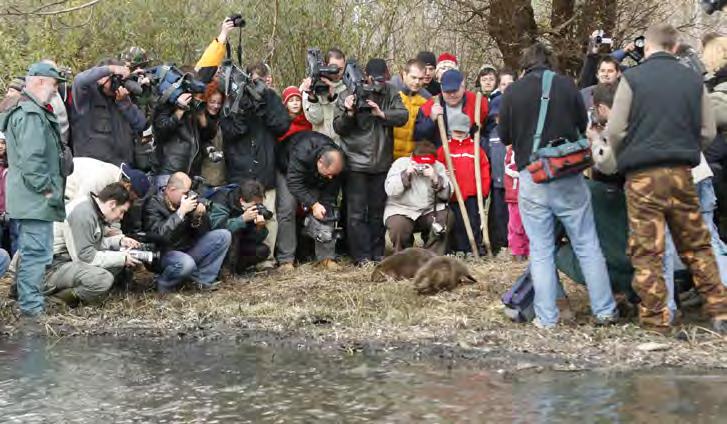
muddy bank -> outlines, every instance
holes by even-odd
[[[364,352],[389,354],[405,360],[428,359],[441,360],[449,366],[481,366],[511,370],[627,370],[657,367],[680,367],[690,369],[727,368],[727,344],[724,339],[706,329],[707,323],[698,321],[699,311],[689,311],[682,338],[670,338],[640,329],[632,319],[625,319],[616,326],[604,328],[591,326],[585,290],[581,286],[565,282],[577,320],[553,330],[541,330],[529,325],[511,323],[503,315],[499,297],[522,271],[525,265],[512,263],[505,257],[471,264],[479,283],[447,293],[426,297],[416,295],[409,282],[373,283],[368,281],[372,268],[362,269],[347,267],[335,274],[319,272],[307,264],[286,275],[276,274],[226,279],[222,289],[212,293],[200,293],[190,290],[163,297],[155,295],[148,278],[140,278],[128,292],[115,292],[103,305],[63,311],[52,310],[43,320],[40,330],[46,337],[105,336],[206,340],[235,339],[243,342],[300,349],[350,353]],[[7,337],[14,337],[26,331],[17,319],[17,306],[7,298],[8,281],[1,281],[0,287],[0,331]]]

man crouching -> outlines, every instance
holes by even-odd
[[[191,189],[191,179],[185,173],[179,172],[171,176],[163,192],[148,198],[143,207],[143,226],[148,238],[154,242],[161,249],[160,274],[156,277],[157,289],[162,293],[173,291],[186,280],[191,280],[198,284],[200,289],[213,290],[219,286],[218,275],[231,241],[231,234],[227,229],[211,230],[210,222],[206,207]]]
[[[122,183],[112,183],[107,186],[97,195],[92,193],[68,204],[66,221],[56,224],[54,231],[54,260],[45,277],[44,294],[54,300],[59,300],[71,306],[76,306],[80,301],[87,304],[100,301],[105,297],[112,285],[115,277],[126,267],[135,267],[141,263],[121,248],[137,248],[141,245],[136,241],[123,235],[104,237],[106,228],[111,224],[121,221],[131,205],[130,193]]]

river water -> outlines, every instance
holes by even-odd
[[[580,373],[531,373],[509,377],[498,372],[447,367],[441,363],[407,361],[390,357],[336,355],[238,344],[232,341],[212,342],[164,342],[141,339],[72,338],[53,342],[39,339],[0,340],[0,423],[171,423],[176,422],[243,423],[247,422],[294,423],[345,422],[443,423],[636,422],[676,423],[693,422],[727,422],[727,374],[715,373],[707,375],[662,370],[628,374]]]

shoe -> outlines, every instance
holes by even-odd
[[[594,318],[594,326],[608,326],[617,324],[619,317],[618,309],[612,315],[606,315]]]
[[[334,260],[329,258],[330,259],[325,259],[321,261],[317,264],[318,268],[328,271],[337,271],[341,269],[340,265]]]
[[[689,290],[679,294],[680,306],[682,308],[697,308],[703,304],[703,300],[700,294],[694,289]]]
[[[360,268],[364,268],[374,263],[369,259],[363,259],[354,262],[354,266]]]
[[[534,318],[532,322],[533,324],[536,328],[549,330],[553,329],[558,325],[554,324],[548,325],[543,324],[538,317]]]
[[[575,315],[570,307],[570,303],[567,297],[559,299],[556,299],[556,306],[558,307],[559,311],[560,320],[566,322],[570,322],[575,320]]]
[[[214,282],[206,284],[200,283],[197,284],[199,290],[202,291],[215,291],[219,290],[221,283],[220,281],[214,281]]]
[[[295,271],[295,267],[293,263],[289,262],[285,262],[287,263],[283,263],[278,267],[277,271],[280,273],[291,273]]]
[[[49,301],[59,305],[64,305],[73,308],[78,307],[80,300],[73,288],[65,288],[47,297]]]
[[[727,318],[716,318],[711,321],[713,331],[717,332],[721,335],[727,335]]]
[[[526,262],[528,259],[528,257],[523,255],[513,255],[512,258],[513,261],[518,263],[522,262]]]
[[[266,260],[256,265],[255,269],[259,272],[269,271],[275,269],[275,264],[274,262],[270,260]]]

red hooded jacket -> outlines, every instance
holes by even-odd
[[[312,131],[312,125],[306,118],[304,113],[301,113],[295,117],[292,121],[288,130],[284,135],[278,138],[278,141],[282,141],[289,137],[298,132],[305,131]]]
[[[464,200],[470,197],[477,195],[475,175],[474,141],[469,137],[461,141],[451,139],[448,143],[453,164],[455,176]],[[480,148],[480,165],[483,196],[486,197],[489,195],[491,178],[490,175],[490,165],[484,150]],[[439,147],[437,154],[439,161],[446,165],[443,147]]]
[[[433,142],[437,147],[441,146],[440,135],[436,122],[430,119],[431,111],[435,101],[440,103],[444,109],[444,118],[445,130],[448,130],[448,123],[446,115],[446,107],[441,95],[431,98],[420,107],[416,120],[414,130],[414,140],[428,140]],[[464,102],[462,106],[462,113],[466,114],[470,119],[471,125],[476,124],[475,116],[476,94],[466,90],[464,97]],[[488,103],[487,96],[483,96],[481,101],[480,122],[481,128],[486,125],[488,114]]]

